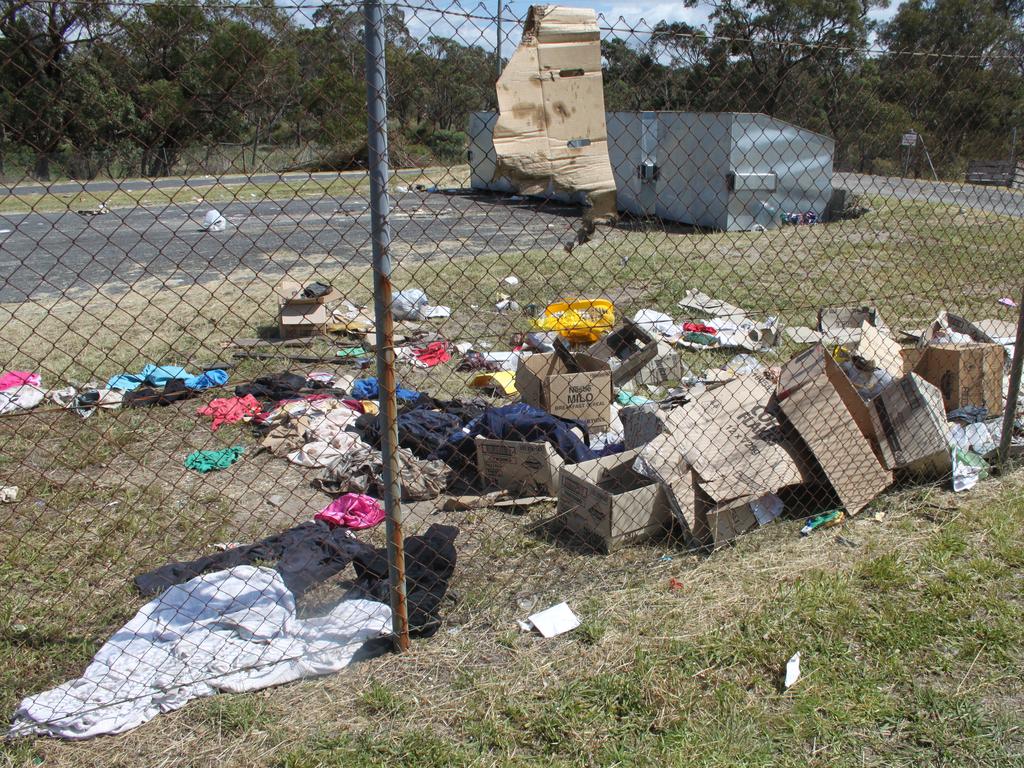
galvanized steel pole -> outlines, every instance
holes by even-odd
[[[1008,458],[1021,383],[1022,369],[1024,365],[1024,291],[1022,291],[1015,340],[1014,354],[1011,363],[1011,368],[1009,378],[1009,386],[1002,425],[1002,431],[998,456],[998,465],[1003,468]]]
[[[502,0],[498,0],[497,4],[496,25],[496,42],[495,47],[496,69],[496,79],[500,78],[502,70],[502,41],[503,33],[502,20],[503,4]]]
[[[364,0],[366,61],[368,154],[376,332],[376,353],[382,439],[383,476],[393,633],[399,650],[408,650],[409,638],[400,486],[399,479],[396,390],[394,362],[389,210],[388,184],[389,172],[383,6],[381,0]]]

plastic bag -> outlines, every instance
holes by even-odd
[[[202,227],[205,231],[212,232],[220,232],[226,230],[227,221],[219,211],[214,209],[207,212],[204,217]]]
[[[420,289],[413,288],[400,291],[392,298],[392,311],[394,320],[417,320],[424,319],[424,309],[429,304],[425,292]]]

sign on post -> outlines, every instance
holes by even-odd
[[[918,134],[913,131],[902,134],[901,142],[901,146],[908,147],[912,147],[916,146],[918,139]]]

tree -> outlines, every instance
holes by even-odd
[[[101,0],[0,0],[0,53],[4,65],[0,74],[0,85],[7,107],[4,114],[4,127],[13,140],[32,149],[36,157],[34,176],[43,180],[50,179],[50,160],[63,141],[76,106],[69,96],[73,54],[89,47],[109,33],[110,6]]]
[[[780,109],[780,97],[787,82],[800,68],[844,55],[845,50],[864,47],[873,26],[868,16],[870,9],[888,7],[888,0],[748,0],[716,0],[710,3],[712,10],[710,17],[714,27],[714,46],[720,48],[730,59],[737,60],[736,72],[744,72],[744,88],[758,99],[761,111],[774,115]],[[696,7],[700,0],[685,0],[686,7]]]

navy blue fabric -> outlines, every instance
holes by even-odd
[[[471,466],[475,461],[475,449],[474,438],[478,436],[491,439],[511,440],[523,442],[548,442],[564,460],[570,463],[578,463],[599,457],[604,452],[596,452],[589,447],[589,433],[584,423],[559,419],[544,411],[524,403],[516,403],[495,408],[489,408],[479,417],[468,422],[463,429],[451,435],[445,444],[438,449],[436,456],[452,465],[454,460],[461,466]],[[582,441],[572,430],[573,426],[579,428],[585,437]]]

